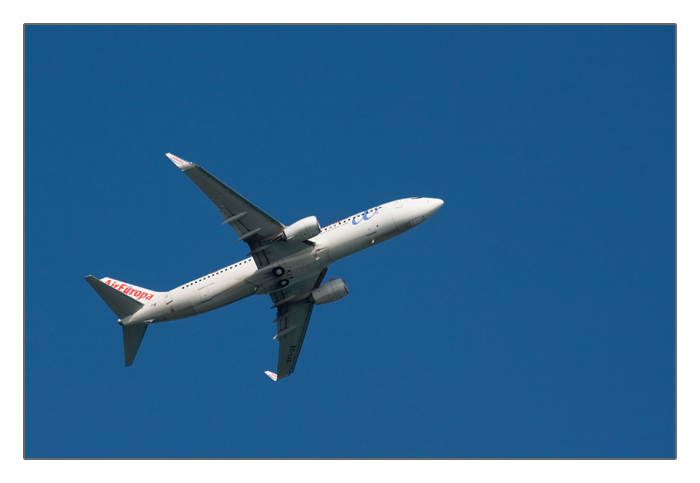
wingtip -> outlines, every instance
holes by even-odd
[[[189,162],[188,162],[170,153],[166,153],[166,156],[178,167],[183,170],[192,165],[194,164]]]
[[[277,381],[277,374],[274,373],[270,371],[265,371],[265,374],[269,377],[274,381]]]

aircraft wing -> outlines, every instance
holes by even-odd
[[[267,265],[278,259],[292,255],[310,247],[306,243],[292,240],[286,241],[276,240],[285,228],[285,226],[223,183],[201,167],[168,153],[168,158],[186,174],[204,193],[217,207],[224,219],[224,224],[229,224],[239,236],[238,241],[244,240],[250,247],[250,252],[259,268]]]
[[[294,371],[309,323],[314,304],[308,301],[306,295],[320,285],[328,269],[323,269],[317,277],[313,277],[292,286],[288,289],[270,294],[273,301],[277,305],[277,333],[275,337],[279,342],[279,349],[277,373],[266,371],[267,375],[275,381],[288,376]],[[299,301],[284,302],[293,299],[302,299]]]

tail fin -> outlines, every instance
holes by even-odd
[[[120,319],[124,318],[135,313],[143,307],[142,303],[127,295],[115,288],[101,281],[90,275],[85,277],[85,279],[112,310]]]
[[[144,305],[139,300],[151,300],[154,293],[145,289],[106,278],[99,280],[89,275],[84,278],[119,318],[123,319],[139,311]],[[125,365],[130,366],[133,362],[147,328],[147,324],[122,325],[125,357]]]

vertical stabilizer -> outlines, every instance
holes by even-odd
[[[86,280],[116,315],[121,319],[126,317],[135,313],[143,307],[143,303],[140,302],[90,275],[85,277]]]
[[[138,300],[151,300],[154,294],[148,290],[109,279],[99,280],[90,275],[85,277],[86,280],[104,301],[120,319],[120,323],[127,324],[122,326],[124,346],[125,362],[126,367],[132,365],[148,325],[144,324],[127,325],[128,318],[142,308],[144,304]]]

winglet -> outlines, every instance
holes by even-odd
[[[188,168],[194,164],[189,162],[188,162],[170,153],[166,153],[166,156],[177,166],[182,170],[184,170]]]
[[[265,374],[269,377],[274,381],[277,381],[277,374],[273,373],[270,371],[265,371]]]

